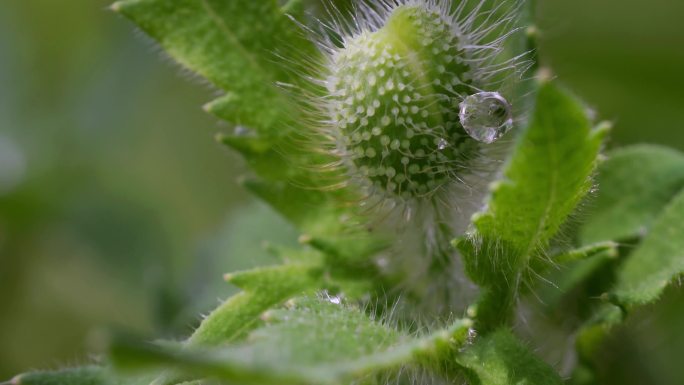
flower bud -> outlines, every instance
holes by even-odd
[[[439,10],[421,5],[402,5],[394,9],[383,27],[375,31],[365,31],[346,41],[345,46],[333,54],[329,78],[327,82],[332,100],[330,110],[339,146],[350,162],[350,167],[364,179],[370,187],[406,199],[429,194],[450,181],[452,172],[476,150],[476,142],[466,134],[459,121],[459,105],[471,89],[472,74],[454,26]]]

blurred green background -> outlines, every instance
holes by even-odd
[[[188,333],[199,319],[198,314],[208,311],[233,290],[221,282],[221,273],[267,261],[261,242],[264,238],[285,243],[294,241],[297,234],[269,210],[246,196],[235,180],[245,170],[239,158],[214,142],[215,132],[229,129],[198,108],[216,93],[204,83],[178,68],[128,23],[107,10],[107,0],[1,0],[0,5],[0,380],[31,368],[51,368],[85,361],[105,328],[115,327],[153,335],[176,336]],[[684,2],[673,0],[556,0],[540,1],[538,18],[542,33],[541,56],[557,75],[599,112],[599,118],[617,121],[611,146],[640,142],[661,143],[684,150],[684,22]],[[677,361],[684,351],[684,302],[681,288],[676,290],[659,306],[634,319],[616,338],[617,362],[608,362],[626,373],[621,383],[684,384],[684,370]],[[644,362],[626,370],[636,356]]]

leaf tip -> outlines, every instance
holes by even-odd
[[[485,210],[481,210],[471,215],[470,219],[471,223],[475,225],[477,227],[478,223],[482,221],[483,219],[489,215],[487,211]],[[494,191],[495,191],[501,188],[502,185],[498,185],[496,186]]]
[[[300,244],[305,245],[309,244],[313,241],[313,237],[311,235],[307,234],[303,234],[299,236],[298,241]]]
[[[618,258],[619,256],[619,244],[616,242],[612,241],[608,241],[607,244],[607,249],[606,254],[609,258],[614,259]]]
[[[600,300],[604,302],[609,303],[616,306],[620,308],[622,308],[622,302],[620,297],[617,293],[611,292],[603,292],[599,297]]]
[[[260,320],[267,323],[271,322],[275,319],[275,315],[273,311],[269,310],[263,312],[259,317]]]
[[[224,133],[220,132],[218,133],[216,133],[214,137],[215,141],[222,144],[227,144],[227,137],[229,136]]]
[[[203,111],[214,116],[220,117],[222,115],[222,111],[225,110],[234,103],[237,97],[234,93],[228,92],[222,96],[203,105],[202,108]]]
[[[126,5],[126,1],[122,1],[117,1],[111,4],[109,7],[110,10],[116,13],[122,14]]]
[[[297,305],[297,301],[295,298],[291,298],[285,302],[284,306],[288,309],[294,309]]]
[[[507,185],[511,185],[510,181],[504,180],[497,180],[488,184],[488,190],[491,195],[494,195]],[[480,214],[481,215],[484,213],[480,212],[479,212],[472,216],[471,219],[474,220],[478,218],[474,215]]]
[[[249,178],[246,176],[242,175],[237,177],[236,181],[238,185],[244,188],[249,187]]]
[[[613,122],[609,121],[602,121],[596,126],[592,132],[592,136],[599,138],[603,138],[612,130],[614,126]]]
[[[538,70],[535,78],[539,85],[542,86],[546,85],[552,82],[552,81],[555,77],[555,76],[551,70],[547,67],[543,67]]]
[[[216,107],[214,107],[216,103],[217,102],[214,101],[206,103],[201,107],[205,113],[212,114],[212,110]]]
[[[471,326],[470,324],[469,327],[472,327],[472,318],[473,319],[477,318],[478,312],[478,305],[479,304],[475,303],[469,306],[466,310],[466,315],[468,316],[468,320],[471,322]]]

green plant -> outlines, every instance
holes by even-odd
[[[236,133],[218,139],[243,155],[255,174],[243,184],[297,226],[302,233],[300,249],[271,248],[283,263],[225,275],[226,280],[243,290],[206,317],[198,329],[183,343],[162,342],[147,344],[125,338],[113,338],[109,364],[52,372],[29,373],[16,377],[11,384],[134,384],[215,383],[268,384],[409,383],[552,384],[563,383],[560,375],[514,335],[518,305],[550,280],[557,286],[548,306],[561,309],[565,293],[581,289],[584,282],[602,277],[601,301],[592,300],[589,292],[579,300],[584,311],[575,330],[577,362],[570,381],[580,384],[595,382],[595,351],[610,330],[638,307],[655,301],[666,286],[684,272],[684,155],[666,149],[643,146],[618,150],[598,162],[607,124],[594,128],[582,103],[542,73],[537,82],[520,81],[522,72],[536,64],[527,50],[534,40],[533,28],[516,35],[526,10],[519,3],[433,0],[380,1],[358,11],[355,28],[330,27],[311,36],[303,2],[294,0],[281,7],[276,1],[162,0],[125,0],[111,7],[136,23],[179,62],[226,92],[205,109],[236,126]],[[591,214],[582,225],[568,225],[567,220],[595,184],[601,189]],[[517,137],[508,144],[499,139],[512,128]],[[592,178],[599,163],[598,184]]]

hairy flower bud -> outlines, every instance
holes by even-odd
[[[348,177],[367,191],[369,196],[378,196],[405,203],[428,198],[458,181],[462,181],[469,168],[469,163],[479,156],[483,145],[496,141],[512,127],[512,113],[509,101],[496,90],[487,90],[494,75],[517,68],[514,62],[497,63],[496,59],[501,50],[502,39],[496,37],[490,42],[484,42],[502,22],[476,24],[478,6],[466,13],[461,6],[453,13],[445,1],[427,0],[403,0],[375,7],[363,4],[355,22],[355,31],[335,31],[341,38],[341,44],[323,44],[328,58],[324,82],[328,93],[324,99],[326,119],[325,136],[334,139],[334,153],[342,159]],[[484,15],[486,21],[494,18],[490,15]]]
[[[365,31],[352,39],[334,55],[328,82],[333,101],[331,110],[341,145],[349,156],[354,168],[377,189],[406,198],[425,195],[448,182],[454,166],[466,159],[474,150],[474,142],[460,126],[458,113],[461,96],[468,93],[472,75],[452,26],[437,10],[415,5],[405,5],[394,9],[383,28],[373,32]]]
[[[435,294],[420,305],[429,310],[453,309],[459,300],[451,294],[469,292],[469,285],[460,280],[459,262],[448,242],[463,231],[471,214],[480,208],[489,182],[503,159],[505,146],[495,145],[521,118],[521,109],[513,106],[517,92],[515,86],[527,68],[525,53],[513,54],[504,43],[515,33],[520,0],[495,2],[486,0],[359,0],[353,18],[339,14],[331,2],[331,19],[320,23],[324,31],[317,36],[324,58],[314,79],[314,97],[310,98],[313,145],[328,154],[320,169],[332,177],[331,188],[348,188],[362,213],[368,214],[368,221],[361,221],[366,229],[395,237],[391,264],[379,254],[378,265],[387,276],[402,277],[407,291],[429,291]]]

